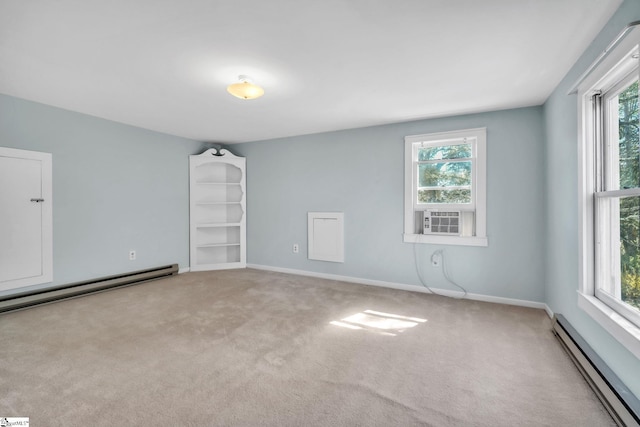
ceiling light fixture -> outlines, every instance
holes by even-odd
[[[238,78],[239,82],[229,85],[226,90],[232,95],[239,98],[244,99],[256,99],[264,94],[264,89],[257,85],[253,84],[253,82],[248,76],[244,75],[240,75]]]

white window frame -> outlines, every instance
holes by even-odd
[[[405,161],[404,230],[403,241],[408,243],[440,244],[474,246],[488,246],[486,231],[486,128],[471,129],[406,136],[405,141]],[[441,145],[455,144],[466,138],[473,141],[472,160],[472,203],[463,205],[453,204],[417,204],[417,169],[416,146],[423,144]],[[416,234],[416,211],[423,211],[429,208],[436,209],[454,209],[474,212],[475,222],[474,226],[475,232],[473,236],[453,236]]]
[[[638,64],[638,60],[633,58],[640,44],[640,28],[636,27],[612,49],[608,51],[606,56],[585,76],[577,84],[578,102],[578,127],[579,235],[579,275],[578,306],[591,317],[634,355],[640,359],[640,327],[625,317],[625,309],[620,309],[621,303],[605,296],[596,287],[596,261],[598,241],[596,230],[596,209],[598,205],[597,199],[603,197],[629,196],[638,189],[616,190],[601,192],[596,195],[598,188],[596,184],[602,177],[597,165],[601,157],[597,150],[598,144],[595,132],[605,133],[608,129],[594,129],[598,124],[594,117],[597,106],[591,100],[596,92],[604,93],[609,92],[632,72]]]

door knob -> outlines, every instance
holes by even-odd
[[[30,201],[33,202],[39,203],[40,202],[44,202],[44,199],[42,198],[31,198]]]

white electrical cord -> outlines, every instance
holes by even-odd
[[[444,251],[440,250],[435,251],[432,255],[432,257],[439,253],[441,258],[443,275],[447,281],[447,282],[463,291],[463,295],[459,297],[454,297],[436,292],[430,287],[426,283],[422,276],[419,266],[416,246],[418,245],[415,242],[413,245],[414,259],[415,269],[421,284],[433,294],[452,298],[457,299],[465,299],[468,293],[466,289],[456,283],[450,278],[446,269]]]

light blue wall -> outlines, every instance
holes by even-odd
[[[547,260],[546,297],[547,303],[554,312],[562,313],[636,395],[640,397],[640,361],[625,349],[577,306],[578,274],[578,202],[577,198],[578,182],[577,159],[577,95],[568,96],[567,92],[577,79],[625,26],[631,22],[640,19],[640,0],[626,0],[599,35],[546,102],[544,108],[546,151],[546,199],[547,219],[546,248]]]
[[[188,155],[200,152],[203,147],[198,142],[153,132],[0,94],[0,146],[53,153],[53,238],[54,252],[53,263],[54,283],[47,285],[63,284],[172,263],[188,267]],[[128,252],[131,248],[137,250],[137,261],[128,261]]]
[[[408,135],[482,127],[487,127],[488,173],[488,230],[489,247],[474,247],[418,245],[419,261],[430,286],[455,289],[445,283],[439,270],[428,265],[428,259],[434,250],[444,248],[449,272],[453,279],[473,293],[542,302],[544,298],[543,223],[544,206],[543,183],[543,132],[541,107],[536,107],[381,126],[240,144],[231,147],[236,153],[247,157],[248,263],[332,274],[420,286],[414,265],[413,244],[402,243],[404,182],[404,137]],[[345,213],[345,263],[335,263],[307,260],[307,215],[308,211],[339,211]],[[300,254],[292,254],[293,243],[300,243]]]

